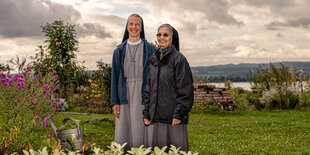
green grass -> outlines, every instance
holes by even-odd
[[[233,112],[219,111],[213,111],[202,113],[191,113],[188,127],[190,150],[200,152],[200,154],[303,154],[301,153],[309,154],[310,150],[310,109],[308,110],[292,110],[270,111],[237,111]],[[104,122],[99,122],[95,123],[80,123],[83,129],[84,139],[87,143],[95,143],[99,146],[104,149],[114,140],[114,127],[112,123]],[[114,118],[111,114],[109,115],[92,115],[88,116],[78,115],[69,115],[71,116],[59,115],[55,116],[55,123],[57,127],[59,126],[61,121],[66,117],[72,117],[79,120],[87,120],[100,117],[105,117]]]

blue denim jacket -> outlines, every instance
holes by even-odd
[[[128,40],[127,40],[122,43],[122,44],[118,45],[113,54],[112,67],[111,88],[111,101],[110,105],[112,106],[116,104],[128,104],[126,94],[126,77],[124,77],[124,61],[126,50],[126,45]],[[142,94],[142,103],[140,104],[144,104],[144,91],[147,83],[148,71],[148,62],[150,57],[152,56],[156,49],[155,46],[149,43],[144,39],[140,39],[144,42],[143,53],[143,78],[141,94]]]

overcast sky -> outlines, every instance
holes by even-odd
[[[40,26],[58,19],[62,19],[67,23],[76,25],[79,44],[78,60],[86,61],[84,65],[89,69],[96,69],[96,61],[101,59],[105,62],[111,63],[112,54],[116,46],[120,44],[125,27],[127,17],[133,13],[138,13],[143,17],[145,26],[146,38],[149,42],[155,42],[155,36],[158,26],[164,23],[169,23],[178,30],[180,38],[180,50],[187,58],[191,66],[206,66],[233,63],[253,63],[287,61],[310,61],[310,0],[304,0],[146,0],[73,0],[0,0],[0,63],[4,63],[17,55],[22,56],[33,56],[36,52],[36,45],[43,45],[44,35]]]

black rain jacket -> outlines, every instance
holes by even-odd
[[[181,120],[181,124],[188,124],[188,114],[192,107],[194,98],[194,93],[192,73],[189,64],[184,55],[177,51],[173,45],[169,45],[163,55],[161,60],[159,59],[160,55],[159,49],[152,55],[149,61],[149,70],[148,81],[145,92],[145,108],[143,111],[144,118],[150,119],[151,123],[160,122],[158,123],[172,124],[172,118],[175,118]]]

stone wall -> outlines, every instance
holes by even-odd
[[[200,101],[213,100],[216,105],[220,105],[223,109],[227,109],[227,108],[232,110],[235,109],[236,106],[232,97],[229,90],[227,90],[224,88],[216,88],[215,85],[194,85],[194,100],[196,101]]]

